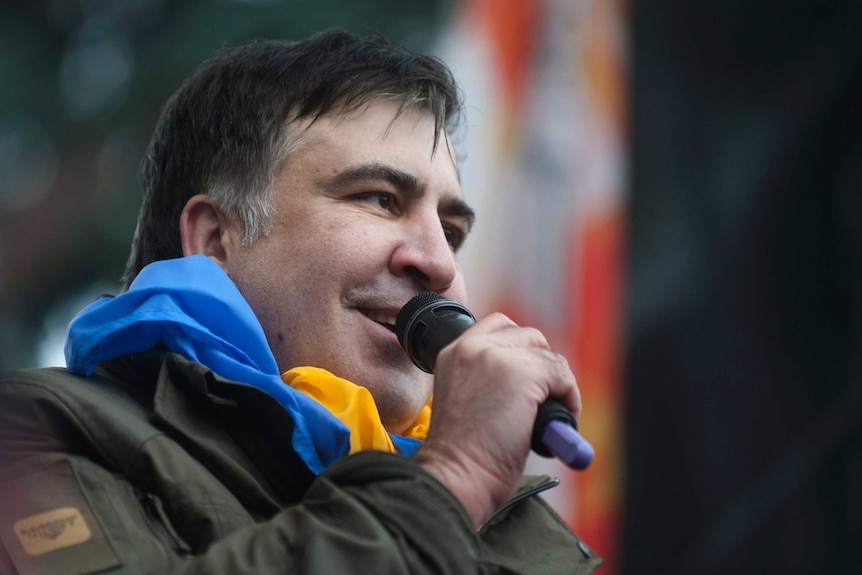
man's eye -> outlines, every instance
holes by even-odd
[[[391,194],[385,193],[373,193],[365,196],[365,199],[381,208],[385,210],[391,210],[394,206],[394,200]]]
[[[453,251],[457,251],[461,246],[465,239],[465,235],[463,231],[456,227],[444,225],[443,228],[446,239]]]

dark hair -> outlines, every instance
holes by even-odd
[[[461,116],[461,98],[449,68],[435,57],[413,54],[376,36],[361,38],[342,29],[329,29],[297,42],[267,40],[222,50],[207,59],[166,102],[158,121],[142,165],[144,195],[131,252],[122,281],[125,289],[147,263],[182,256],[178,219],[189,197],[202,192],[213,197],[224,211],[242,222],[246,244],[268,233],[271,225],[272,185],[278,169],[290,149],[293,123],[302,119],[315,120],[327,114],[351,112],[376,99],[400,100],[402,109],[419,104],[434,116],[437,137],[443,129],[451,135]]]

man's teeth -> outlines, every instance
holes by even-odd
[[[371,319],[376,322],[384,324],[391,326],[394,326],[396,322],[396,318],[397,317],[374,312],[365,310],[364,314]]]

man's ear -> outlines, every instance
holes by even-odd
[[[180,231],[184,256],[199,254],[205,255],[209,257],[224,269],[238,231],[236,227],[217,205],[211,197],[203,194],[198,194],[188,200],[180,216]]]

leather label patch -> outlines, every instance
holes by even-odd
[[[6,477],[0,477],[0,548],[0,571],[4,572],[2,556],[7,555],[19,575],[82,575],[95,573],[123,564],[91,502],[90,496],[104,496],[94,490],[104,488],[101,483],[93,482],[87,474],[89,462],[63,458],[52,461],[34,457],[8,469]],[[79,463],[81,476],[74,466]]]
[[[73,507],[63,507],[54,510],[27,517],[16,521],[13,526],[14,531],[24,550],[27,555],[36,556],[63,548],[83,543],[91,539],[92,533],[86,522],[78,509]]]

